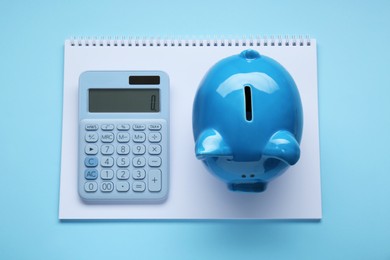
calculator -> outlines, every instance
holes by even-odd
[[[78,154],[78,191],[80,196],[85,202],[106,203],[124,202],[129,203],[160,203],[166,200],[169,187],[169,77],[165,72],[159,71],[86,71],[79,76],[79,105],[78,110],[79,134],[78,141],[79,145]]]

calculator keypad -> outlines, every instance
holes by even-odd
[[[142,121],[118,120],[111,122],[107,120],[84,120],[80,125],[80,149],[79,181],[83,182],[81,193],[88,199],[95,200],[144,201],[162,199],[166,196],[166,192],[168,179],[168,140],[166,121],[160,120],[157,122],[146,120]]]

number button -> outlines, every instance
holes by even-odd
[[[127,133],[118,133],[117,136],[117,141],[120,143],[126,143],[130,141],[130,135]]]
[[[129,145],[118,145],[117,148],[117,153],[121,155],[125,155],[129,154],[130,150],[130,149]]]
[[[149,166],[153,167],[157,167],[161,166],[161,159],[160,157],[152,156],[154,157],[149,157],[149,158],[148,162]]]
[[[133,166],[136,167],[141,167],[145,166],[146,162],[146,159],[143,157],[134,157],[132,163],[133,161]]]
[[[96,182],[86,182],[84,186],[84,190],[87,192],[96,192],[97,190],[98,185],[97,184]]]
[[[133,148],[133,153],[136,155],[141,155],[145,153],[146,149],[144,145],[135,145]]]
[[[155,133],[150,133],[148,137],[149,142],[153,143],[157,143],[160,142],[162,138],[161,133],[157,132]]]
[[[102,170],[101,173],[101,179],[105,180],[109,180],[113,179],[114,174],[113,171],[114,170]]]
[[[141,192],[145,191],[146,186],[144,182],[140,181],[137,181],[133,183],[133,191],[137,192]]]
[[[87,133],[86,133],[85,137],[85,141],[89,143],[94,143],[98,141],[98,134],[95,132],[89,132]]]
[[[100,188],[102,192],[111,192],[113,190],[114,186],[115,185],[111,182],[102,182]]]
[[[127,157],[118,157],[117,160],[117,166],[120,167],[128,167],[130,163],[130,159]]]
[[[98,152],[98,147],[96,145],[88,144],[85,147],[85,153],[89,155],[96,155]]]
[[[157,192],[161,191],[161,185],[162,187],[161,180],[161,171],[159,170],[150,170],[149,172],[148,183],[149,191],[153,192]]]
[[[88,156],[90,157],[86,157],[84,161],[85,166],[88,167],[96,167],[98,164],[98,158],[96,157]]]
[[[129,171],[130,170],[125,169],[121,170],[123,169],[117,171],[117,178],[121,180],[125,180],[129,179],[130,174]]]
[[[145,178],[146,174],[145,170],[143,169],[135,169],[137,170],[133,170],[132,175],[133,179],[137,180],[141,180]]]
[[[145,133],[134,133],[133,136],[133,138],[132,138],[135,143],[142,143],[146,140],[146,136]]]
[[[84,175],[85,179],[89,180],[93,180],[97,179],[98,175],[98,171],[95,169],[87,169],[84,171]]]
[[[127,192],[129,190],[130,186],[128,182],[124,181],[119,181],[121,182],[117,182],[116,188],[118,192]]]
[[[101,137],[101,141],[105,143],[110,143],[114,141],[114,134],[112,133],[104,133],[106,134],[102,134]]]
[[[102,145],[101,148],[101,153],[104,155],[110,155],[114,153],[114,146],[112,145]]]
[[[148,148],[148,150],[149,154],[154,155],[158,155],[160,154],[162,149],[160,145],[156,144],[158,145],[150,145]]]
[[[102,157],[101,164],[102,167],[112,167],[114,164],[114,159],[111,157]]]

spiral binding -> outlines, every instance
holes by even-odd
[[[69,40],[71,46],[80,47],[90,46],[97,47],[159,47],[221,47],[241,46],[245,47],[258,46],[311,46],[311,39],[308,35],[304,37],[300,35],[301,36],[276,36],[269,36],[243,37],[239,39],[210,38],[202,39],[186,39],[164,38],[156,37],[158,38],[148,37],[116,37],[112,39],[111,37],[74,37]]]

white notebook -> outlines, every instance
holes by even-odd
[[[190,40],[149,38],[78,38],[65,40],[62,147],[59,219],[322,219],[318,117],[316,40],[303,37],[260,37],[258,38]],[[295,81],[301,95],[304,117],[304,125],[301,146],[301,157],[298,163],[290,168],[281,176],[270,182],[266,191],[262,193],[243,193],[229,191],[224,183],[208,173],[202,162],[196,159],[194,151],[194,142],[192,132],[192,110],[193,100],[200,81],[211,66],[223,58],[240,53],[246,49],[253,49],[276,60],[287,69]],[[90,70],[156,70],[166,72],[170,79],[170,175],[168,200],[160,204],[111,204],[97,205],[85,204],[80,198],[77,191],[78,149],[78,81],[81,73]]]

